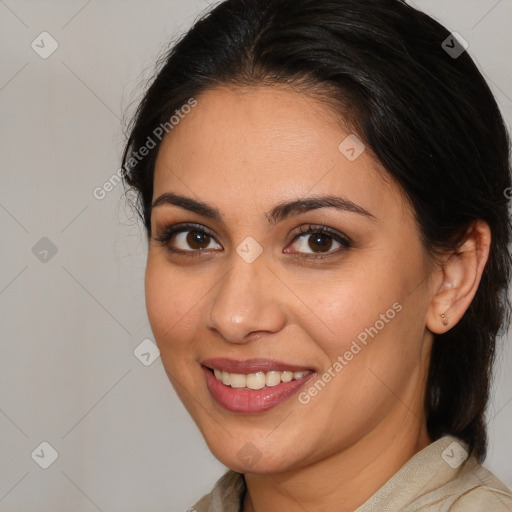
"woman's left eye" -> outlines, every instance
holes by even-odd
[[[342,248],[348,249],[351,245],[350,240],[345,236],[332,230],[325,226],[309,226],[305,229],[301,229],[298,235],[294,239],[292,243],[294,247],[293,251],[287,248],[283,251],[287,253],[294,252],[313,255],[313,257],[320,258],[337,252]]]

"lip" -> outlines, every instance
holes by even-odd
[[[211,369],[205,365],[201,367],[206,378],[206,383],[209,391],[214,400],[222,407],[231,412],[252,414],[265,412],[278,406],[286,401],[294,395],[312,378],[317,375],[316,372],[311,373],[298,380],[293,380],[289,382],[282,382],[276,386],[268,387],[258,390],[254,390],[239,388],[232,388],[218,381]],[[255,366],[250,366],[252,370]]]
[[[278,361],[267,359],[249,359],[241,361],[227,358],[211,358],[201,362],[202,365],[212,369],[216,369],[232,373],[247,374],[260,372],[277,371],[290,371],[294,372],[305,371],[314,371],[313,369],[302,366],[293,365]]]

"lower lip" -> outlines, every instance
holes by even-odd
[[[291,381],[286,383],[282,382],[276,386],[268,387],[258,390],[252,390],[244,388],[233,388],[220,382],[209,369],[202,367],[210,393],[219,405],[232,412],[245,413],[257,413],[266,411],[279,405],[296,393],[301,387],[316,374],[312,373],[300,379]]]

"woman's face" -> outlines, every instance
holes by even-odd
[[[284,86],[240,89],[216,88],[196,98],[198,102],[163,141],[156,162],[150,244],[146,275],[146,301],[150,321],[166,372],[213,453],[228,467],[243,472],[276,472],[297,468],[343,451],[358,443],[381,447],[404,432],[419,431],[423,418],[423,397],[431,336],[425,327],[431,284],[429,269],[410,205],[372,156],[358,142],[342,129],[328,106]],[[180,227],[173,235],[169,227]]]

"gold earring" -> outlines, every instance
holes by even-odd
[[[439,316],[441,316],[443,325],[446,326],[449,324],[449,320],[447,320],[451,317],[445,313],[443,313]]]

